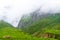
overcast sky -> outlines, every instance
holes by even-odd
[[[15,26],[17,26],[17,25],[23,14],[27,14],[33,11],[33,10],[37,10],[36,9],[41,7],[42,5],[41,11],[44,12],[48,12],[49,10],[53,10],[54,12],[58,12],[56,11],[60,10],[60,0],[0,0],[0,21],[2,19],[6,19],[4,20]]]

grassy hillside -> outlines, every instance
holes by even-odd
[[[39,37],[43,36],[44,39],[46,35],[48,39],[49,38],[55,38],[56,40],[56,38],[60,40],[60,13],[55,13],[57,14],[52,14],[45,17],[42,17],[40,20],[36,21],[30,25],[29,25],[22,29],[23,31],[29,33],[34,36]]]
[[[48,38],[41,38],[33,37],[30,35],[26,33],[22,32],[22,31],[15,28],[11,25],[3,21],[0,21],[0,40],[58,40],[56,39],[50,38],[52,39]]]
[[[41,19],[33,23],[25,28],[24,28],[23,32],[24,31],[28,33],[32,34],[39,31],[40,32],[42,32],[42,30],[49,29],[60,30],[60,13],[56,13],[58,14],[54,14],[47,16],[49,17],[44,17]]]

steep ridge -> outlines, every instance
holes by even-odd
[[[50,13],[46,14],[41,14],[37,11],[36,11],[32,13],[27,15],[23,15],[18,25],[18,28],[21,29],[25,28],[26,26],[30,25],[35,22],[41,19],[49,16],[50,15],[52,15]]]
[[[52,14],[47,17],[43,17],[43,18],[35,22],[30,25],[29,25],[22,30],[26,32],[32,34],[38,31],[41,31],[42,33],[42,30],[47,29],[51,29],[60,30],[60,13],[55,13],[57,14]]]

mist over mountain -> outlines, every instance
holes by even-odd
[[[3,19],[5,17],[6,18],[5,21],[10,23],[11,24],[15,26],[19,25],[18,24],[21,19],[22,15],[27,14],[29,14],[40,8],[41,10],[40,9],[41,14],[40,12],[41,15],[43,11],[44,13],[42,14],[45,14],[49,12],[49,11],[52,12],[57,13],[55,12],[60,12],[60,0],[1,0],[0,3],[0,19]]]
[[[17,27],[22,29],[26,27],[39,20],[44,18],[48,18],[49,15],[54,15],[59,13],[60,15],[60,12],[56,11],[55,13],[54,10],[50,10],[47,12],[42,12],[41,10],[41,6],[39,9],[35,10],[36,11],[29,13],[31,14],[27,14],[22,16],[20,21],[18,25],[19,26]]]
[[[0,40],[60,40],[60,0],[0,0]]]
[[[60,32],[54,32],[57,30],[60,30],[60,13],[54,13],[56,14],[52,13],[44,14],[45,15],[41,14],[42,15],[38,16],[33,13],[35,15],[33,15],[29,17],[23,17],[20,22],[18,26],[18,28],[23,30],[23,31],[31,34],[39,37],[41,36],[40,34],[42,33],[46,33],[44,32],[48,31],[48,33],[53,33],[51,34],[58,33]],[[53,31],[54,29],[55,31]],[[39,15],[39,14],[38,13],[38,15]],[[50,30],[51,30],[51,31],[50,32]],[[39,35],[40,35],[40,36],[39,36]]]

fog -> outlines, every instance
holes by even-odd
[[[41,10],[39,11],[46,13],[50,11],[55,12],[59,12],[60,10],[60,0],[0,0],[0,20],[3,20],[11,24],[16,27],[18,24],[18,23],[20,20],[23,14],[30,14],[28,13],[32,12],[37,9],[41,7]]]

